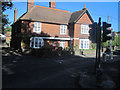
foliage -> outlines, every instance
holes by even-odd
[[[11,26],[7,25],[4,30],[4,33],[9,32],[13,31],[12,30]]]
[[[9,24],[11,23],[7,20],[10,20],[6,17],[8,17],[8,15],[3,14],[7,9],[11,9],[13,6],[12,0],[7,0],[7,2],[2,2],[2,11],[1,9],[2,13],[1,11],[0,13],[2,20],[2,32],[4,35],[4,29],[5,25]]]
[[[13,6],[12,0],[7,0],[7,2],[2,2],[2,12],[6,11],[7,9],[11,9]]]
[[[73,49],[75,52],[78,48],[78,44],[74,46]]]
[[[91,47],[92,45],[92,49],[96,49],[96,43],[92,43]]]
[[[65,50],[68,51],[69,51],[70,47],[66,47]]]
[[[25,44],[22,40],[21,42],[21,47],[24,48],[25,48]]]
[[[114,40],[112,42],[112,46],[120,46],[120,36],[115,36]]]

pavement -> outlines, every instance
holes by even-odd
[[[9,47],[6,43],[6,42],[1,43],[0,41],[0,48],[3,47]]]
[[[74,56],[59,57],[47,58],[43,58],[32,56],[26,55],[22,55],[19,53],[18,53],[11,51],[8,52],[4,50],[3,49],[2,58],[3,63],[2,61],[3,66],[2,67],[3,80],[2,84],[3,83],[2,87],[5,88],[82,88],[80,84],[79,85],[80,74],[84,72],[94,71],[94,67],[95,59],[94,57],[90,57]],[[110,67],[108,63],[107,65],[108,65],[107,69],[108,68]],[[118,69],[114,68],[116,69],[114,71]],[[114,75],[113,78],[115,77]],[[119,71],[115,71],[117,72]]]

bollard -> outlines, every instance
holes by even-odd
[[[107,62],[106,61],[107,57],[106,59],[106,53],[103,53],[103,61]]]

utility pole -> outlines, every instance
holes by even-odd
[[[108,25],[109,23],[109,15],[108,17]]]

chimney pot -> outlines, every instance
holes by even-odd
[[[55,0],[51,0],[49,3],[49,7],[51,8],[55,8],[56,5]]]
[[[27,13],[32,7],[33,9],[34,4],[34,0],[27,0]]]
[[[14,23],[17,19],[17,8],[15,8],[14,13]]]

